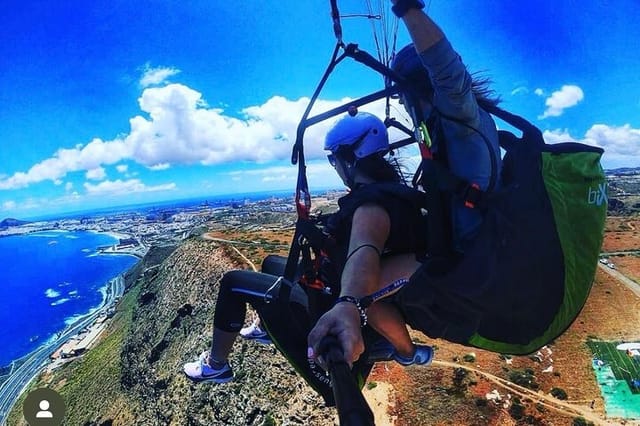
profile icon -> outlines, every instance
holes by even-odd
[[[66,409],[64,401],[60,395],[54,390],[47,388],[40,388],[29,392],[23,403],[23,413],[25,421],[31,426],[59,426],[63,421]]]
[[[40,412],[39,410],[36,414],[36,418],[53,418],[53,413],[49,410],[50,404],[48,400],[41,400],[39,404]]]

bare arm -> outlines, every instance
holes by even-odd
[[[389,234],[390,220],[386,211],[380,206],[369,204],[358,207],[353,217],[349,246],[349,253],[353,253],[349,258],[344,268],[341,279],[341,295],[353,296],[358,298],[372,293],[378,289],[380,278],[380,259],[379,255]],[[318,346],[323,337],[327,335],[333,335],[337,337],[343,349],[346,362],[353,362],[357,360],[364,350],[364,342],[362,336],[359,312],[355,305],[347,302],[343,302],[336,305],[321,317],[308,336],[308,343],[313,353],[317,353]],[[374,246],[377,250],[369,246]]]
[[[402,18],[415,46],[418,53],[420,53],[430,48],[443,38],[444,38],[444,34],[435,22],[421,10],[417,9],[410,9]]]
[[[372,204],[366,204],[357,209],[353,217],[348,253],[353,253],[346,264],[341,277],[341,295],[347,295],[361,297],[372,293],[377,290],[380,272],[380,254],[389,235],[390,221],[388,214],[382,207]],[[369,245],[376,247],[377,251],[373,249]]]

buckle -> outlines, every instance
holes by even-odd
[[[479,185],[475,183],[470,183],[467,187],[464,194],[464,203],[465,207],[470,208],[475,208],[477,203],[480,201],[484,192],[480,189]]]

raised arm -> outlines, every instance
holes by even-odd
[[[420,9],[409,9],[402,18],[415,46],[418,53],[422,52],[428,49],[444,38],[444,34],[435,22]],[[392,1],[395,5],[398,2],[394,0]]]
[[[418,8],[409,8],[403,16],[402,19],[411,37],[417,52],[429,75],[434,91],[433,104],[444,114],[464,121],[474,127],[478,127],[479,117],[478,106],[472,91],[472,79],[457,53],[453,49],[440,27],[422,10]],[[467,128],[460,128],[461,131],[468,132]]]

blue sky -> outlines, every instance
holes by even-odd
[[[62,1],[6,0],[0,18],[0,217],[24,218],[89,208],[222,194],[294,188],[296,169],[289,161],[296,126],[335,46],[328,1],[229,2],[195,1]],[[579,141],[605,147],[604,167],[640,166],[640,27],[640,5],[634,0],[612,2],[567,0],[539,2],[431,0],[429,11],[446,33],[470,69],[490,76],[507,109],[525,116],[542,129],[548,142]],[[381,77],[357,64],[340,64],[320,97],[318,111],[381,88]],[[341,186],[320,148],[330,121],[309,129],[305,141],[310,189]],[[375,54],[370,22],[362,18],[344,18],[344,38]],[[341,13],[367,13],[366,0],[339,1]],[[402,25],[398,32],[398,49],[409,41]],[[382,104],[363,108],[384,116]],[[391,115],[406,121],[400,108],[394,107]]]

